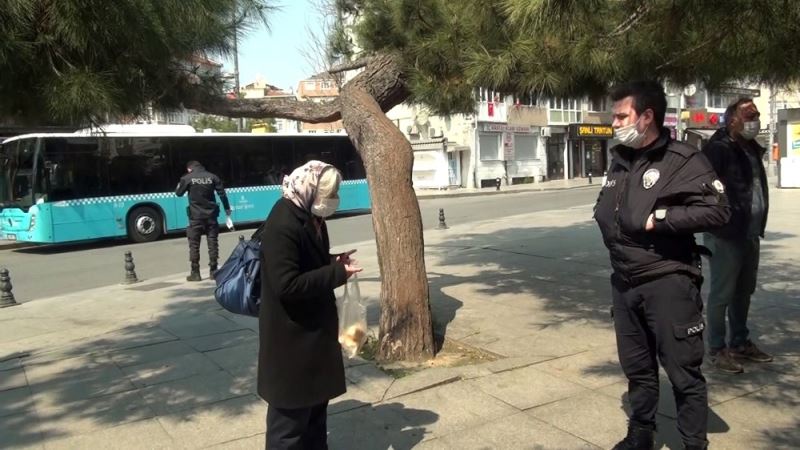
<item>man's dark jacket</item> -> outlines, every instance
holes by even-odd
[[[595,207],[595,217],[609,252],[614,275],[632,286],[672,273],[686,273],[696,277],[700,276],[698,249],[692,234],[723,226],[730,216],[725,195],[714,187],[715,174],[709,162],[699,150],[671,139],[668,131],[664,129],[657,140],[647,147],[636,150],[619,145],[612,149],[613,158],[608,175]],[[666,218],[655,222],[655,230],[645,231],[646,222],[652,212],[666,208]]]
[[[754,173],[755,169],[761,181],[764,202],[764,209],[763,220],[759,228],[759,234],[763,237],[766,226],[769,204],[768,187],[766,173],[762,161],[763,155],[767,151],[754,140],[746,142],[740,142],[731,138],[726,128],[718,129],[702,150],[709,160],[724,186],[731,210],[731,218],[726,226],[713,232],[716,236],[727,239],[746,239],[751,219]],[[753,167],[750,159],[745,152],[751,152],[759,162],[757,167]]]
[[[189,218],[195,220],[214,219],[218,217],[219,213],[219,207],[215,200],[214,193],[216,192],[223,204],[225,211],[230,211],[230,205],[222,183],[218,176],[208,171],[201,165],[194,165],[191,172],[186,174],[181,178],[176,190],[176,196],[183,196],[188,190],[189,194],[189,201],[188,214]]]
[[[345,284],[347,277],[344,264],[331,262],[327,230],[323,222],[319,234],[311,215],[283,197],[276,203],[268,217],[261,236],[261,300],[259,326],[258,394],[271,405],[280,408],[305,408],[318,405],[346,392],[341,346],[338,341],[338,319],[334,289]]]

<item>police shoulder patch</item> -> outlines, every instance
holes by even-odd
[[[720,194],[724,194],[725,190],[723,183],[718,179],[715,179],[712,183],[713,188]]]

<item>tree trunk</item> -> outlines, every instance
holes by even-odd
[[[418,201],[411,183],[413,155],[410,143],[393,123],[387,117],[374,97],[357,85],[348,85],[343,89],[340,97],[343,124],[364,162],[371,195],[373,224],[376,238],[379,266],[382,278],[380,299],[381,309],[378,359],[382,361],[419,361],[432,358],[434,350],[428,283],[425,267],[422,225]]]

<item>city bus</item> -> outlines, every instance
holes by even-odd
[[[125,237],[135,242],[155,241],[167,233],[186,229],[188,196],[176,197],[175,189],[188,161],[197,160],[222,179],[232,208],[232,218],[235,224],[255,223],[263,220],[280,197],[282,177],[309,160],[316,159],[332,164],[342,172],[344,180],[340,189],[340,206],[338,212],[366,212],[371,208],[363,163],[348,137],[343,134],[283,134],[195,133],[190,128],[171,132],[91,132],[27,134],[7,139],[0,144],[0,239],[47,244]],[[224,212],[220,211],[219,223],[225,223]]]

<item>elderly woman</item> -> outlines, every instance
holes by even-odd
[[[346,391],[341,349],[338,339],[338,321],[334,289],[345,284],[348,278],[361,270],[349,258],[353,251],[338,255],[331,255],[325,219],[336,211],[339,202],[338,191],[342,176],[335,167],[318,161],[311,161],[292,172],[283,182],[283,197],[275,204],[266,221],[261,238],[261,302],[259,326],[258,394],[269,403],[267,415],[267,449],[327,449],[327,402]]]

